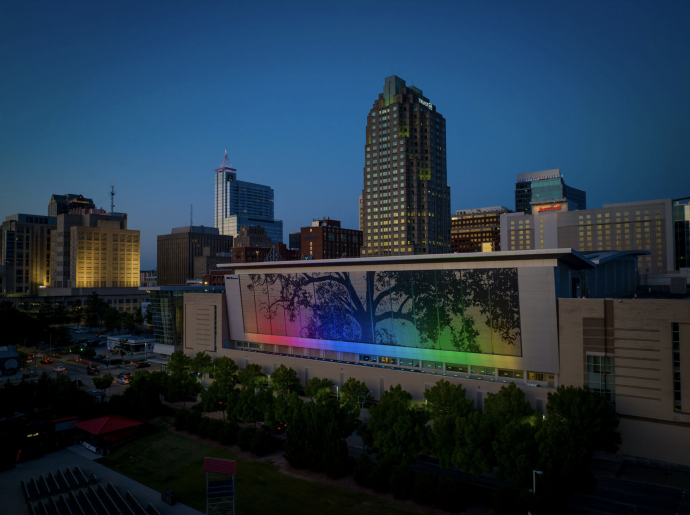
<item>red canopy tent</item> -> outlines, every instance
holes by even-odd
[[[73,423],[74,426],[87,432],[98,436],[107,434],[141,425],[143,423],[133,419],[119,415],[112,415],[84,421]]]

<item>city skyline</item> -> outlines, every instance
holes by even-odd
[[[107,7],[84,3],[71,10],[47,4],[39,9],[17,4],[4,8],[3,45],[0,62],[7,74],[0,106],[0,165],[5,183],[0,192],[0,221],[14,213],[47,214],[45,204],[52,194],[81,193],[109,211],[108,187],[116,184],[115,211],[128,213],[131,228],[142,231],[141,269],[154,268],[156,236],[189,224],[189,206],[194,203],[194,225],[213,226],[212,176],[226,145],[239,179],[271,186],[275,191],[276,219],[284,220],[284,238],[315,217],[329,216],[341,220],[345,227],[358,227],[359,173],[365,164],[360,145],[367,125],[361,109],[379,94],[383,78],[396,74],[419,86],[440,106],[447,121],[448,184],[451,189],[451,211],[491,205],[512,205],[516,174],[559,168],[567,183],[586,190],[590,209],[609,203],[687,196],[690,186],[690,175],[683,172],[688,160],[690,67],[688,61],[690,6],[673,2],[645,6],[618,2],[602,6],[591,2],[574,7],[539,4],[493,7],[441,4],[428,7],[433,22],[418,28],[404,12],[417,7],[415,3],[390,14],[383,6],[309,9],[306,4],[296,11],[278,3],[268,19],[257,6],[187,5],[138,7],[132,18],[134,3]],[[381,38],[370,22],[377,17],[420,32],[419,43],[404,55],[385,57],[371,50]],[[233,38],[207,30],[222,18]]]

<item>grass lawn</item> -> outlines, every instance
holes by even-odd
[[[227,451],[163,429],[159,432],[131,443],[110,455],[99,459],[99,463],[158,491],[173,489],[179,501],[205,513],[205,475],[203,471],[203,458],[208,457],[237,460],[237,511],[243,514],[296,514],[327,513],[334,515],[355,513],[364,515],[409,514],[428,513],[417,509],[391,505],[377,497],[336,488],[284,475],[272,463],[263,463],[239,458]]]

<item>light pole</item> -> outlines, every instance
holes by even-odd
[[[542,471],[533,470],[533,489],[530,490],[530,493],[531,491],[534,495],[536,492],[536,474],[542,475],[541,474],[544,472]]]
[[[52,356],[52,334],[49,330],[45,330],[42,332],[48,332],[49,334],[49,357]]]

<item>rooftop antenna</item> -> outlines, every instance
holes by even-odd
[[[193,226],[193,202],[190,206],[190,226]]]
[[[114,197],[116,193],[115,190],[115,185],[111,185],[111,189],[109,193],[109,194],[111,197],[111,204],[110,215],[112,216],[114,213]]]

